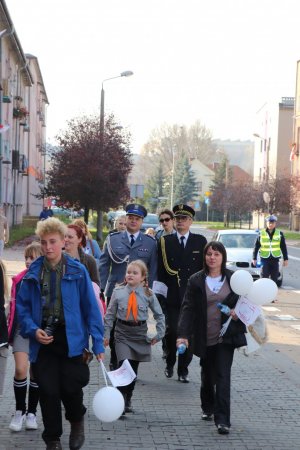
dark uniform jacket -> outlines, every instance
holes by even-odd
[[[158,244],[158,280],[164,283],[168,286],[168,290],[166,302],[166,306],[169,307],[180,308],[184,295],[189,277],[203,268],[203,254],[204,248],[207,242],[206,238],[201,235],[190,233],[184,249],[183,251],[178,240],[177,234],[168,235],[161,238]],[[171,275],[165,266],[164,259],[164,252],[166,256],[166,261],[171,271],[176,272],[176,274]],[[164,242],[165,244],[165,253],[164,250]]]
[[[205,356],[207,343],[207,300],[205,284],[206,275],[203,269],[191,277],[188,283],[184,299],[181,308],[178,325],[178,337],[183,338],[187,338],[191,342],[193,353],[197,356],[201,357]],[[246,345],[246,340],[245,336],[246,328],[244,324],[239,320],[231,320],[230,324],[222,340],[223,344],[231,344],[236,348]],[[233,309],[239,299],[238,295],[232,291],[222,303]],[[226,269],[226,277],[229,284],[233,272]],[[222,313],[221,318],[222,324],[228,320],[228,316]]]

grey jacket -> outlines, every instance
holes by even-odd
[[[153,337],[157,340],[161,340],[165,333],[165,318],[159,303],[154,293],[149,297],[145,294],[145,290],[142,286],[135,289],[138,306],[138,314],[137,321],[147,321],[148,317],[148,307],[153,312],[153,316],[156,322],[156,335],[151,337],[147,335],[147,342],[150,342]],[[115,288],[112,296],[104,319],[105,329],[105,338],[110,338],[110,332],[116,319],[126,320],[128,300],[129,296],[133,289],[127,285],[125,286],[120,286]],[[134,320],[131,313],[128,320]]]

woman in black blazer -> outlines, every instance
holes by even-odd
[[[246,345],[245,333],[247,328],[237,317],[234,312],[234,308],[238,300],[239,296],[230,289],[230,279],[232,272],[226,269],[226,263],[227,257],[225,248],[222,243],[213,241],[206,245],[204,251],[204,269],[190,277],[181,309],[179,318],[177,346],[184,342],[186,346],[190,345],[194,354],[200,358],[201,374],[201,385],[200,394],[203,420],[214,420],[219,434],[228,434],[231,425],[230,420],[230,389],[231,369],[235,348]],[[217,306],[218,302],[230,307],[231,322],[224,336],[220,338],[221,325],[229,319],[228,315],[222,313]]]

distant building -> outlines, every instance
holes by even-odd
[[[257,113],[257,128],[254,133],[255,141],[254,176],[254,181],[261,182],[266,182],[271,178],[287,177],[291,175],[290,152],[290,143],[292,139],[293,133],[294,97],[283,97],[280,103],[267,103],[263,105]]]
[[[197,193],[194,200],[197,202],[203,201],[205,196],[207,192],[210,192],[210,188],[215,174],[213,169],[204,164],[198,159],[190,159],[190,164],[196,180],[196,191]]]
[[[296,179],[300,180],[300,160],[299,156],[300,146],[300,61],[297,62],[296,87],[295,97],[294,120],[293,136],[290,148],[290,157],[292,174]],[[292,229],[299,231],[300,229],[300,183],[298,182],[295,187],[296,190],[295,195],[293,208],[292,215]]]
[[[213,139],[212,142],[218,153],[218,149],[219,151],[227,156],[230,165],[234,165],[239,167],[253,176],[254,164],[254,142],[249,140],[242,141],[240,140],[229,140]]]

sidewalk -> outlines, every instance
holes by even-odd
[[[300,435],[300,366],[290,361],[286,355],[278,351],[277,344],[269,343],[257,353],[247,358],[236,351],[232,374],[232,429],[229,436],[219,436],[213,423],[201,421],[199,396],[200,372],[198,358],[194,358],[190,366],[190,384],[180,384],[175,376],[171,379],[166,379],[163,373],[164,367],[160,343],[153,348],[153,361],[149,363],[141,363],[133,401],[135,413],[126,415],[124,419],[108,424],[102,423],[93,415],[92,406],[93,396],[104,383],[97,362],[93,361],[90,366],[91,373],[90,382],[85,391],[85,403],[88,408],[85,421],[86,433],[85,450],[107,449],[122,450],[140,449],[155,450],[192,450],[196,449],[217,450],[244,450],[275,449],[282,450],[299,449]],[[13,376],[13,357],[9,356],[5,384],[5,395],[0,400],[0,450],[41,450],[45,448],[40,436],[42,428],[40,411],[38,415],[40,426],[38,431],[22,431],[18,433],[11,433],[8,427],[14,408],[12,380]],[[22,249],[17,251],[13,249],[5,252],[4,259],[11,272],[21,270],[23,258]],[[69,424],[65,420],[62,447],[68,449]],[[110,361],[107,354],[106,364]]]

